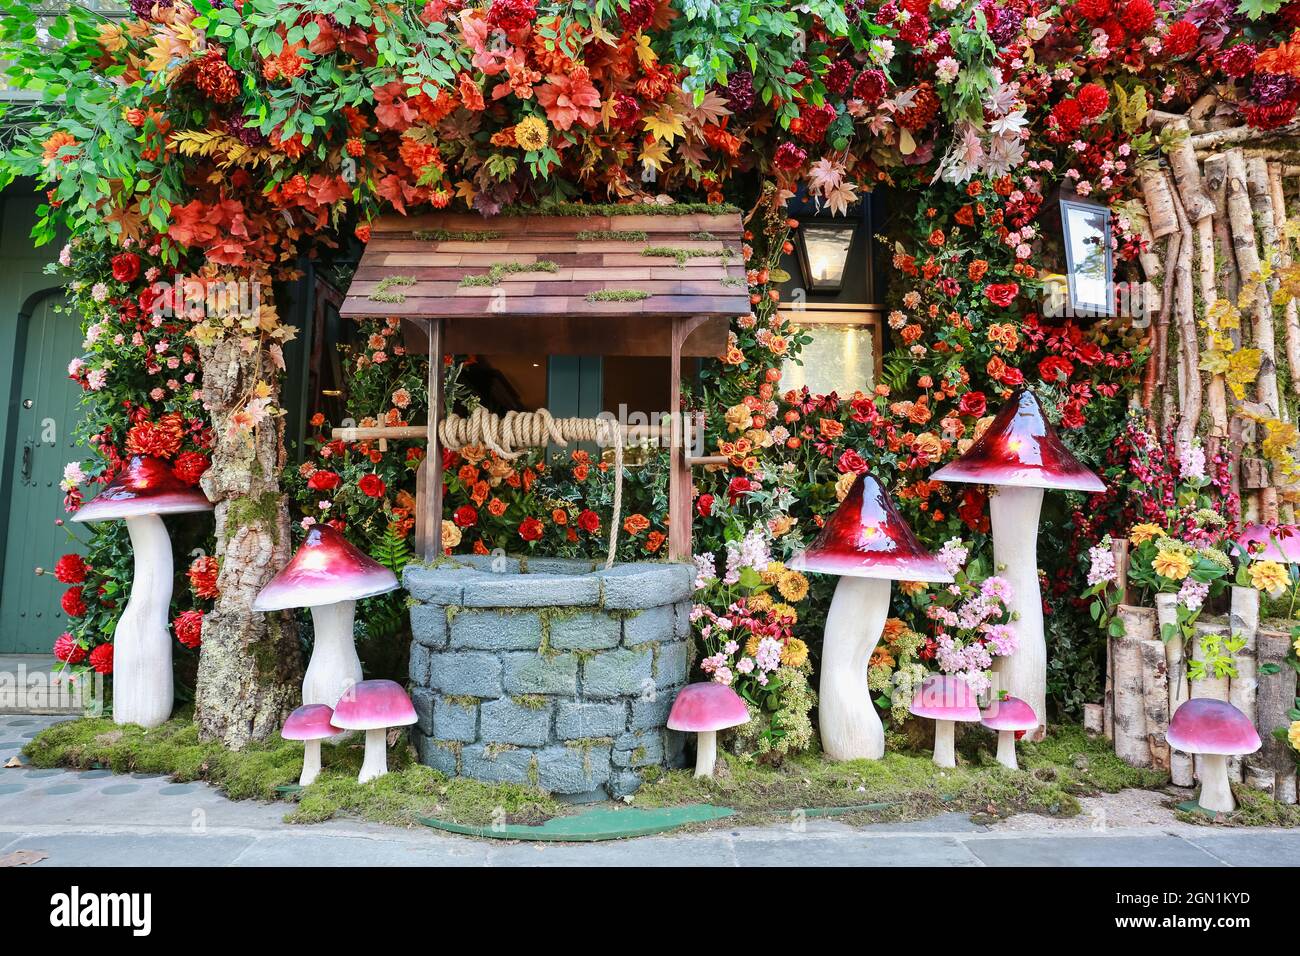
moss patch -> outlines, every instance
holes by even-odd
[[[589,302],[617,302],[638,301],[650,298],[653,294],[647,290],[633,289],[603,289],[588,293],[585,299]]]
[[[426,241],[446,241],[485,242],[497,240],[503,238],[503,234],[499,231],[494,230],[472,231],[462,231],[436,229],[432,230],[415,230],[412,234],[417,240]]]
[[[401,303],[405,301],[405,294],[392,290],[413,285],[417,282],[414,277],[394,275],[386,277],[379,282],[373,292],[368,296],[369,300],[390,303]]]
[[[726,766],[713,778],[695,779],[690,771],[648,771],[649,782],[634,796],[633,805],[653,807],[701,802],[736,808],[744,822],[763,822],[821,808],[860,808],[863,820],[919,819],[946,811],[958,810],[984,817],[1001,817],[1024,811],[1064,816],[1076,815],[1080,809],[1077,797],[1124,789],[1162,787],[1168,780],[1163,774],[1129,767],[1108,750],[1104,741],[1091,740],[1078,727],[1057,727],[1043,744],[1020,744],[1020,771],[1010,771],[997,764],[992,753],[995,741],[991,734],[969,733],[962,736],[962,760],[956,769],[941,770],[934,765],[928,752],[888,752],[881,761],[832,762],[814,754],[789,758],[779,767],[759,765],[722,754]]]
[[[458,284],[462,287],[486,287],[498,285],[505,276],[524,273],[556,273],[559,268],[557,263],[549,260],[539,260],[532,263],[494,263],[487,274],[465,275]]]
[[[1250,787],[1233,783],[1232,790],[1238,804],[1237,810],[1230,814],[1211,815],[1207,813],[1176,808],[1175,815],[1181,822],[1213,826],[1251,827],[1255,826],[1274,827],[1300,827],[1300,805],[1288,805],[1277,802],[1266,794]]]
[[[577,233],[576,238],[579,242],[602,241],[627,241],[631,242],[644,241],[648,240],[648,234],[641,230],[584,230]]]

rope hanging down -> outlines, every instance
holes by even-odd
[[[606,568],[613,566],[616,551],[618,531],[621,521],[624,438],[620,422],[606,418],[556,418],[545,408],[532,412],[508,412],[504,417],[494,414],[479,406],[466,418],[450,412],[438,425],[439,440],[444,446],[457,449],[476,444],[482,445],[503,459],[513,460],[529,449],[553,444],[565,446],[572,442],[589,442],[614,449],[614,492]]]

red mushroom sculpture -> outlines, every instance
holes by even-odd
[[[364,783],[387,773],[386,744],[386,728],[409,725],[416,722],[417,716],[409,697],[400,685],[391,680],[368,680],[356,683],[344,693],[334,710],[331,723],[339,729],[365,731],[365,754],[358,781]]]
[[[999,763],[1012,770],[1018,769],[1015,745],[1015,732],[1035,730],[1038,725],[1038,718],[1032,707],[1021,699],[1009,696],[994,701],[981,715],[981,723],[986,727],[996,731],[998,736],[998,742],[996,758]]]
[[[124,519],[132,545],[134,568],[129,599],[114,630],[113,716],[115,723],[157,727],[170,717],[173,701],[172,638],[168,622],[174,575],[172,545],[161,515],[211,511],[214,507],[200,490],[181,481],[164,461],[149,456],[135,456],[107,487],[77,511],[72,520],[82,523]]]
[[[840,575],[828,613],[824,634],[819,691],[819,731],[824,752],[835,760],[878,759],[884,755],[884,730],[867,688],[867,667],[887,619],[892,581],[952,582],[948,571],[923,548],[878,481],[864,473],[857,478],[810,548],[790,561],[793,569]]]
[[[334,711],[327,704],[308,704],[295,709],[286,720],[281,735],[286,740],[304,741],[304,764],[298,785],[305,787],[315,780],[321,770],[321,741],[342,735],[345,732],[330,724]]]
[[[974,722],[982,719],[974,691],[966,681],[958,676],[942,674],[933,674],[924,680],[915,695],[909,709],[916,716],[936,720],[933,761],[937,766],[951,768],[956,766],[955,751],[955,722]]]
[[[289,562],[259,593],[253,604],[253,610],[262,612],[303,607],[310,608],[314,626],[314,645],[303,683],[303,703],[335,705],[348,687],[362,680],[362,668],[355,648],[353,630],[356,601],[395,590],[399,583],[393,573],[358,550],[335,529],[325,524],[315,524],[309,528],[304,542]]]
[[[1169,746],[1186,753],[1200,755],[1199,768],[1201,790],[1198,799],[1199,806],[1207,811],[1228,813],[1236,808],[1228,777],[1227,757],[1253,753],[1260,749],[1261,742],[1255,727],[1244,713],[1228,702],[1212,698],[1192,698],[1181,705],[1170,720],[1166,736]]]
[[[668,729],[697,733],[697,746],[695,778],[713,776],[716,759],[716,731],[743,725],[749,721],[748,709],[742,699],[731,687],[715,682],[689,684],[681,690],[674,701],[667,723]]]
[[[1016,618],[1017,649],[1010,655],[998,658],[994,668],[1000,678],[1000,688],[1029,703],[1039,720],[1033,739],[1040,739],[1045,728],[1047,660],[1037,562],[1038,525],[1044,489],[1102,492],[1105,484],[1066,449],[1045,417],[1038,399],[1028,390],[1020,390],[1004,405],[987,429],[962,456],[935,472],[933,480],[997,486],[989,501],[995,562],[1013,590],[1009,605]]]

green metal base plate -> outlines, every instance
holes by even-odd
[[[734,809],[703,804],[691,804],[686,806],[648,809],[596,807],[572,815],[555,817],[538,826],[509,824],[477,826],[430,818],[420,818],[419,822],[432,828],[468,836],[512,840],[552,842],[595,842],[644,836],[668,831],[692,824],[727,818],[735,814]]]
[[[1190,813],[1196,813],[1213,818],[1220,816],[1216,811],[1209,810],[1199,805],[1195,799],[1181,802],[1176,805],[1179,810]]]
[[[301,792],[304,788],[297,784],[286,784],[275,787],[275,792],[287,796],[293,795]]]

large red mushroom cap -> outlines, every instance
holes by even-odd
[[[968,683],[957,675],[934,674],[924,679],[909,708],[913,715],[931,719],[966,722],[980,721],[981,717],[975,693]]]
[[[400,685],[393,681],[378,679],[358,682],[345,692],[335,707],[331,722],[337,728],[349,730],[370,730],[414,724],[417,716],[409,697]]]
[[[749,715],[746,705],[736,692],[726,685],[715,682],[689,684],[679,692],[673,704],[667,723],[669,729],[686,732],[705,732],[722,730],[748,723]]]
[[[1031,705],[1019,698],[1013,696],[994,701],[981,715],[981,722],[984,726],[997,731],[1010,731],[1033,730],[1038,726],[1038,719]]]
[[[933,474],[932,480],[1093,492],[1102,492],[1106,488],[1101,479],[1078,461],[1065,447],[1046,418],[1037,397],[1030,390],[1022,389],[1005,404],[985,431],[964,454]]]
[[[298,707],[290,714],[282,729],[281,736],[287,740],[316,740],[325,739],[340,735],[344,732],[330,723],[334,712],[332,708],[324,704],[309,704]]]
[[[113,520],[150,515],[161,515],[212,511],[214,506],[200,490],[178,479],[169,465],[160,459],[148,456],[138,455],[131,458],[126,467],[94,498],[79,508],[71,519],[76,522]]]
[[[393,573],[361,552],[331,526],[317,523],[311,526],[302,545],[289,562],[259,593],[253,603],[253,610],[263,612],[289,608],[316,607],[375,596],[397,589],[398,581]]]
[[[834,512],[810,547],[791,561],[789,566],[795,569],[846,576],[922,582],[951,582],[953,578],[944,567],[925,550],[878,481],[869,475],[863,473],[856,480],[838,509]]]
[[[1259,524],[1249,524],[1237,539],[1237,543],[1247,550],[1251,558],[1259,560],[1272,560],[1288,564],[1300,564],[1300,529],[1293,525],[1280,525],[1275,527]]]
[[[1169,724],[1166,735],[1167,743],[1176,749],[1191,754],[1226,755],[1240,755],[1253,753],[1261,748],[1261,741],[1253,724],[1243,712],[1228,702],[1212,698],[1192,698],[1182,704],[1175,712]]]

